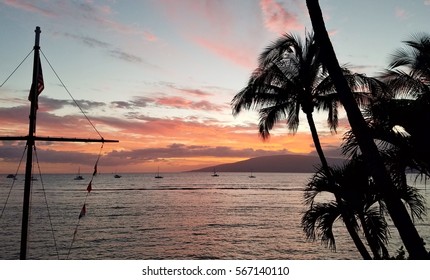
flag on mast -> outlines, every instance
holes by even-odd
[[[44,89],[44,83],[42,70],[40,58],[39,56],[38,66],[38,70],[36,84],[36,98],[35,96],[36,104],[36,109],[38,106],[38,97],[40,94]],[[31,101],[31,95],[34,90],[34,84],[32,83],[28,100]]]
[[[87,192],[90,193],[92,189],[92,180],[91,180],[88,185],[87,188]]]
[[[86,205],[84,204],[79,215],[79,219],[80,219],[84,216],[86,215]]]

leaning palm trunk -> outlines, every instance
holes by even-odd
[[[352,222],[353,216],[345,207],[343,202],[341,198],[339,197],[338,192],[334,190],[333,193],[335,197],[337,203],[340,208],[341,213],[346,227],[348,232],[361,255],[363,259],[367,260],[371,259],[371,257],[365,246],[359,236]],[[329,184],[334,188],[336,188],[336,184],[321,146],[319,138],[313,118],[312,113],[306,113],[307,118],[314,144],[322,165],[322,167],[326,173],[329,180]]]
[[[410,258],[415,259],[427,259],[429,256],[424,246],[423,242],[410,217],[403,203],[395,192],[395,188],[386,170],[377,148],[369,132],[364,119],[353,97],[350,89],[343,75],[327,32],[318,0],[307,0],[306,2],[317,42],[320,44],[324,64],[333,80],[341,101],[346,111],[353,132],[356,137],[362,153],[369,165],[369,169],[380,192],[386,204],[389,213],[409,254]]]
[[[369,246],[370,247],[375,259],[381,259],[380,253],[379,252],[378,247],[375,240],[371,237],[370,231],[363,214],[358,214],[361,225],[362,225],[363,231]]]

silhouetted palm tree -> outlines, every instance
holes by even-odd
[[[331,172],[322,149],[313,117],[314,108],[328,110],[328,122],[332,130],[336,129],[338,123],[337,110],[339,103],[337,93],[330,78],[321,63],[319,49],[315,42],[313,34],[308,33],[304,43],[298,38],[290,34],[285,35],[273,43],[260,55],[258,68],[252,74],[247,86],[232,99],[233,115],[240,114],[242,109],[257,109],[260,117],[259,128],[260,135],[265,139],[269,137],[269,132],[278,121],[286,119],[289,131],[296,132],[299,124],[299,115],[301,111],[305,113],[311,132],[316,151],[327,174]],[[368,95],[364,93],[369,87],[370,79],[358,74],[351,74],[347,69],[342,70],[352,87],[357,88],[357,101],[363,103],[367,101]],[[344,219],[346,226],[358,249],[364,258],[368,259],[370,256],[358,235],[354,226],[348,224],[349,219]],[[343,213],[347,216],[347,209],[343,209]],[[334,179],[331,184],[335,186]],[[343,205],[339,199],[339,205]]]
[[[392,88],[396,92],[396,96],[406,96],[420,101],[428,106],[430,105],[430,34],[416,34],[411,40],[405,41],[406,47],[400,49],[395,52],[389,65],[389,69],[384,73],[383,78]]]
[[[350,214],[347,218],[352,219],[349,221],[358,231],[361,226],[368,244],[373,253],[375,259],[380,259],[384,256],[388,255],[385,245],[388,239],[388,228],[379,206],[376,196],[369,187],[368,176],[364,173],[360,173],[361,170],[356,169],[357,164],[349,164],[340,168],[333,168],[332,173],[340,187],[336,189],[331,188],[328,178],[323,169],[319,170],[308,184],[305,190],[305,202],[309,207],[302,217],[302,226],[309,240],[321,239],[322,243],[331,249],[336,250],[335,237],[333,231],[334,223],[339,219],[345,219],[340,210],[337,202],[330,199],[327,194],[337,192],[337,196],[342,198],[343,203],[349,208]]]
[[[324,64],[333,80],[337,89],[340,94],[339,97],[346,111],[350,124],[364,157],[368,163],[368,167],[377,186],[380,190],[392,219],[399,232],[402,240],[412,259],[424,259],[428,258],[428,254],[420,237],[405,207],[396,193],[394,185],[390,177],[385,169],[384,163],[369,131],[366,123],[352,95],[351,90],[342,72],[338,62],[332,45],[327,32],[318,0],[307,0],[306,2],[317,42],[321,49]]]
[[[387,224],[385,219],[386,209],[385,205],[369,177],[366,166],[361,158],[353,158],[351,161],[342,167],[337,167],[332,169],[332,173],[336,181],[339,185],[338,194],[352,212],[353,222],[359,229],[358,221],[360,224],[367,242],[373,253],[375,259],[387,258],[389,257],[386,245],[388,241],[389,235]],[[336,201],[330,201],[325,195],[325,200],[321,201],[320,197],[325,193],[332,193],[333,191],[324,170],[320,169],[308,184],[305,193],[305,203],[309,206],[309,210],[304,213],[302,220],[302,225],[307,237],[314,241],[317,237],[321,238],[322,242],[330,248],[335,249],[335,239],[332,228],[335,221],[340,218],[343,219]],[[422,219],[425,212],[424,198],[420,195],[416,189],[402,182],[398,184],[397,193],[408,206],[411,211],[412,217],[416,219]]]
[[[389,65],[389,69],[382,75],[382,78],[387,84],[393,92],[396,99],[389,102],[386,107],[380,106],[372,109],[372,113],[378,117],[387,127],[400,126],[408,135],[403,142],[403,147],[408,147],[408,153],[415,163],[419,165],[418,169],[427,175],[430,175],[430,141],[430,135],[424,127],[430,123],[430,34],[419,34],[414,36],[411,40],[405,41],[406,46],[395,52]]]

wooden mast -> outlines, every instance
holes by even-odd
[[[27,140],[27,154],[25,172],[24,194],[23,201],[22,227],[21,232],[20,260],[25,260],[27,255],[27,249],[28,229],[29,219],[30,201],[32,174],[33,150],[36,140],[47,141],[78,142],[120,142],[117,140],[96,139],[84,138],[74,138],[52,137],[43,137],[35,136],[36,128],[36,121],[38,97],[38,82],[39,72],[41,68],[40,65],[40,56],[39,52],[40,48],[39,43],[41,30],[38,25],[35,30],[34,58],[33,69],[32,84],[29,97],[30,101],[29,130],[27,136],[0,136],[0,140]]]
[[[36,126],[36,103],[38,98],[37,93],[38,74],[40,67],[40,59],[39,52],[40,48],[39,44],[40,36],[41,31],[39,26],[37,26],[35,32],[34,59],[33,66],[33,70],[32,85],[30,91],[30,103],[29,128],[27,140],[27,153],[25,179],[24,190],[23,207],[22,222],[21,237],[20,258],[21,260],[26,259],[27,245],[28,228],[29,214],[29,206],[31,189],[32,169],[32,161],[34,142],[34,134]]]

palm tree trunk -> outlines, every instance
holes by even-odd
[[[346,111],[353,132],[357,140],[364,157],[368,163],[370,171],[374,179],[376,184],[380,190],[387,207],[389,213],[409,254],[410,258],[415,259],[427,259],[429,256],[419,235],[404,205],[396,193],[395,188],[386,170],[377,148],[369,132],[365,121],[354,99],[350,89],[343,75],[327,32],[318,0],[306,0],[307,5],[312,24],[315,34],[316,41],[320,45],[323,62],[333,80],[340,99]]]
[[[370,233],[369,227],[367,226],[364,215],[363,214],[359,214],[359,219],[363,229],[363,231],[369,246],[370,247],[375,259],[381,259],[381,257],[379,253],[378,247],[375,241],[372,237]]]
[[[306,113],[307,119],[311,132],[314,144],[319,157],[323,168],[329,180],[329,184],[333,187],[333,193],[335,197],[337,203],[340,208],[341,213],[347,230],[351,237],[355,245],[363,258],[363,259],[368,260],[372,259],[370,255],[355,229],[351,219],[355,219],[346,208],[343,203],[342,199],[338,195],[339,193],[336,186],[335,181],[333,177],[327,161],[321,146],[318,134],[316,128],[312,113]]]

